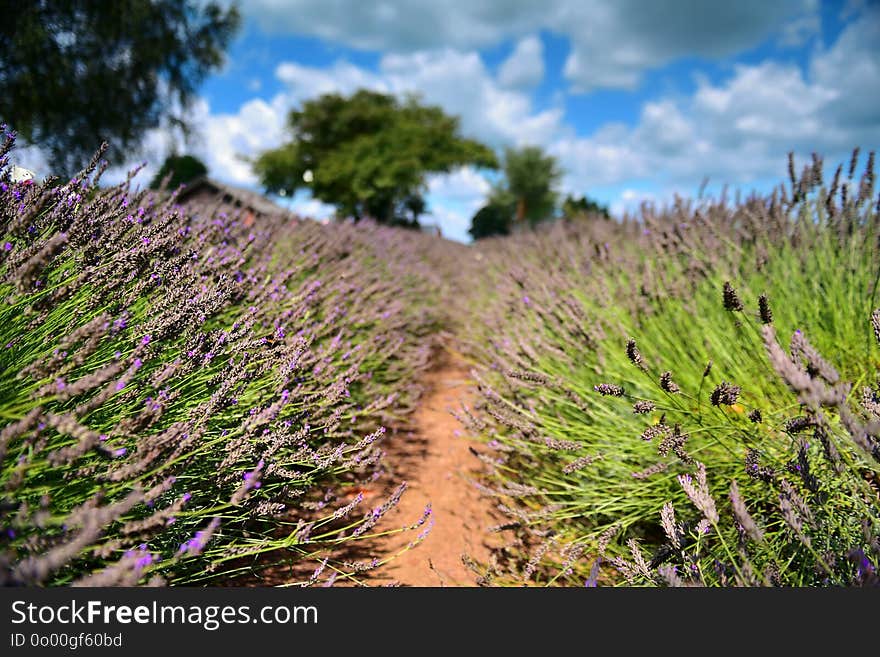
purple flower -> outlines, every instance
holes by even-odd
[[[64,380],[60,378],[57,378],[55,382],[57,390],[60,391],[64,390],[66,386],[66,384]]]
[[[524,304],[526,305],[530,305],[531,302],[529,297],[526,294],[522,299]]]
[[[143,364],[142,360],[139,358],[135,358],[134,363],[133,361],[133,366],[135,369],[139,369]]]
[[[117,449],[113,452],[114,456],[119,457],[124,456],[127,452],[127,448],[122,447],[124,448],[121,448]]]
[[[9,251],[12,250],[13,247],[11,243],[7,241],[6,243],[5,241],[4,247],[3,247],[5,251]]]
[[[120,391],[124,389],[126,385],[126,383],[124,379],[120,379],[116,384],[116,391]]]
[[[150,334],[146,334],[141,340],[141,344],[145,346],[149,344],[151,340],[151,336]]]

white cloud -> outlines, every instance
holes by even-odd
[[[802,46],[811,39],[821,34],[821,17],[819,0],[807,0],[804,5],[804,13],[786,23],[782,28],[779,41],[782,46],[795,47]]]
[[[498,79],[501,85],[511,88],[524,89],[534,87],[542,81],[545,71],[543,56],[543,45],[539,37],[531,36],[519,41],[511,55],[501,64],[498,74]]]
[[[481,203],[490,190],[490,186],[485,177],[472,167],[468,166],[458,169],[448,174],[433,174],[427,177],[428,192],[433,195],[441,197],[471,205]]]
[[[378,75],[344,61],[338,61],[332,66],[324,69],[304,66],[293,62],[282,62],[275,69],[276,78],[285,84],[287,90],[282,96],[286,104],[292,106],[303,101],[326,93],[337,92],[347,95],[360,88],[367,88],[384,92],[388,91],[387,86]]]
[[[544,29],[568,37],[572,47],[564,72],[577,92],[601,87],[634,88],[645,70],[657,68],[683,56],[717,58],[746,50],[785,30],[784,39],[807,38],[815,30],[815,0],[740,0],[736,2],[710,3],[703,0],[673,0],[665,2],[646,2],[642,0],[549,0],[539,3],[527,0],[407,0],[354,3],[347,0],[250,0],[244,7],[245,12],[267,32],[311,35],[351,47],[377,51],[412,52],[449,47],[460,50],[489,47]]]
[[[625,188],[619,195],[617,200],[611,203],[609,210],[612,216],[621,217],[626,213],[632,214],[636,214],[643,203],[656,204],[660,198],[666,197],[665,193],[660,196],[654,193],[630,188]]]
[[[298,192],[293,198],[287,200],[281,199],[275,199],[278,204],[289,209],[293,212],[303,217],[319,220],[326,220],[335,216],[335,207],[324,203],[316,199],[312,198],[305,192]]]
[[[193,149],[196,155],[202,157],[211,173],[231,183],[243,185],[255,185],[257,180],[251,169],[251,165],[244,158],[256,156],[259,152],[278,146],[284,139],[285,104],[279,100],[268,103],[261,99],[253,99],[243,104],[236,114],[209,115],[203,123],[203,138]]]
[[[436,174],[429,176],[427,181],[428,191],[426,196],[429,204],[429,217],[440,226],[445,237],[466,242],[469,238],[467,233],[471,218],[484,203],[491,187],[485,177],[472,167],[462,167],[448,174]]]
[[[285,88],[271,100],[252,99],[232,113],[212,114],[204,101],[198,108],[195,123],[203,128],[203,138],[192,151],[207,162],[212,175],[233,184],[256,185],[248,163],[240,160],[283,142],[286,113],[305,99],[332,91],[348,94],[361,87],[398,94],[417,91],[426,102],[442,106],[447,113],[461,116],[462,132],[495,146],[537,144],[558,157],[566,172],[561,191],[582,194],[598,187],[648,188],[651,181],[660,189],[694,189],[707,174],[713,183],[747,184],[762,179],[781,179],[785,172],[785,154],[792,149],[802,158],[814,151],[825,154],[829,162],[844,158],[852,147],[877,148],[880,122],[876,101],[880,94],[880,12],[864,9],[829,47],[816,46],[806,68],[776,60],[737,66],[723,79],[699,78],[693,96],[660,96],[645,102],[635,126],[608,122],[589,135],[575,135],[560,106],[537,110],[528,91],[513,86],[515,61],[536,44],[528,45],[534,25],[494,76],[477,52],[450,49],[384,54],[375,71],[340,60],[324,70],[291,62],[279,63],[274,72]],[[466,226],[488,192],[488,184],[478,172],[468,168],[428,179],[428,201],[445,234],[466,240]],[[617,63],[602,74],[623,76],[614,84],[626,86],[639,75],[643,53],[661,48],[650,44],[634,49],[625,44],[612,55]],[[333,209],[313,201],[299,200],[298,213],[320,217],[331,214]],[[593,31],[614,18],[597,16]],[[161,151],[162,138],[158,133],[149,139]],[[625,207],[630,200],[621,197],[611,207]],[[605,5],[603,11],[614,13],[619,9]],[[584,71],[573,77],[593,75]]]
[[[880,41],[880,13],[870,11],[848,26],[831,48],[815,51],[806,72],[796,65],[770,61],[736,67],[730,77],[716,84],[702,78],[693,96],[684,98],[662,98],[644,104],[638,123],[633,127],[609,124],[590,136],[557,140],[549,146],[568,171],[564,186],[575,191],[634,180],[651,180],[660,184],[693,186],[706,175],[716,183],[747,184],[763,179],[780,179],[784,176],[786,152],[793,150],[802,160],[815,151],[825,155],[828,162],[845,159],[852,147],[877,148],[880,123],[876,100],[880,95],[880,53],[874,45]]]

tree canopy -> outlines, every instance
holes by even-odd
[[[293,140],[277,148],[264,152],[254,161],[254,170],[268,192],[291,194],[302,188],[308,188],[314,197],[337,208],[337,216],[358,219],[368,216],[380,222],[417,225],[418,215],[425,211],[424,195],[426,174],[446,172],[467,164],[490,168],[498,166],[494,153],[482,143],[460,136],[458,118],[446,115],[439,107],[422,105],[414,96],[401,101],[393,96],[361,89],[348,98],[333,92],[308,101],[290,113],[287,123]]]
[[[150,188],[157,189],[161,185],[166,176],[170,176],[167,188],[172,190],[183,184],[187,183],[208,173],[206,165],[193,155],[179,155],[173,154],[168,156],[150,183]]]
[[[473,216],[471,226],[468,232],[474,240],[477,240],[496,235],[506,235],[510,234],[511,216],[509,208],[497,205],[490,202],[484,206]]]
[[[578,198],[568,194],[563,202],[561,210],[563,218],[572,219],[576,219],[593,215],[599,215],[606,219],[610,218],[609,210],[607,206],[601,204],[585,195]]]
[[[562,171],[555,158],[546,154],[537,146],[527,146],[520,148],[505,148],[502,166],[503,177],[493,185],[486,204],[474,215],[469,233],[475,240],[494,235],[506,235],[516,228],[535,225],[540,222],[554,219],[557,200],[556,187],[562,175]]]
[[[146,131],[160,125],[163,118],[186,133],[189,127],[182,115],[206,75],[221,65],[225,51],[241,20],[236,7],[222,8],[219,3],[190,0],[121,0],[110,2],[67,0],[19,2],[1,1],[0,6],[0,116],[26,143],[37,144],[49,152],[54,174],[70,174],[86,163],[104,140],[109,142],[108,158],[121,161],[131,155],[130,151],[139,145]]]
[[[514,224],[521,225],[526,221],[530,225],[553,218],[557,200],[556,188],[562,176],[562,171],[555,157],[544,153],[539,146],[527,146],[520,148],[505,148],[503,170],[505,179],[502,185],[493,192],[497,203],[514,203]]]

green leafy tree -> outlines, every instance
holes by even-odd
[[[150,188],[158,189],[166,177],[170,176],[167,186],[171,190],[176,189],[179,185],[188,183],[195,179],[207,174],[208,170],[205,164],[197,158],[191,155],[170,155],[166,159],[150,183]]]
[[[292,140],[278,148],[264,152],[254,162],[254,169],[268,193],[293,194],[297,189],[308,188],[316,199],[336,206],[338,216],[359,219],[369,216],[380,222],[418,225],[418,217],[426,208],[423,198],[426,174],[451,171],[454,167],[470,164],[490,168],[498,166],[493,152],[482,143],[459,136],[459,119],[446,115],[439,107],[422,105],[413,96],[401,101],[392,96],[361,89],[350,97],[334,94],[327,94],[305,102],[301,108],[291,112],[288,119]]]
[[[50,154],[54,174],[69,174],[79,169],[106,139],[109,143],[108,158],[124,161],[140,143],[146,131],[162,124],[164,119],[187,135],[190,127],[183,116],[205,76],[222,64],[225,51],[241,20],[236,6],[223,9],[219,3],[193,0],[116,0],[107,3],[88,0],[21,1],[0,0],[0,116],[25,142],[41,146]]]
[[[468,232],[475,241],[484,238],[499,235],[509,235],[511,225],[512,215],[508,206],[499,205],[490,201],[484,206],[473,216],[470,228]]]
[[[514,207],[514,225],[521,226],[527,223],[532,226],[539,222],[552,219],[557,201],[556,188],[562,176],[562,170],[554,157],[544,153],[541,148],[534,146],[526,146],[518,149],[512,148],[505,149],[503,165],[504,182],[492,193],[497,201],[512,202]]]
[[[600,204],[596,201],[584,195],[579,198],[568,195],[563,202],[561,210],[563,218],[570,219],[577,219],[594,215],[601,216],[606,219],[610,219],[610,214],[607,206]]]

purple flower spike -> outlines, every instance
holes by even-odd
[[[7,241],[6,243],[5,241],[4,247],[3,247],[5,251],[11,251],[13,247],[11,243]]]
[[[142,338],[141,343],[141,344],[145,346],[149,344],[151,340],[151,336],[152,335],[148,334]]]

